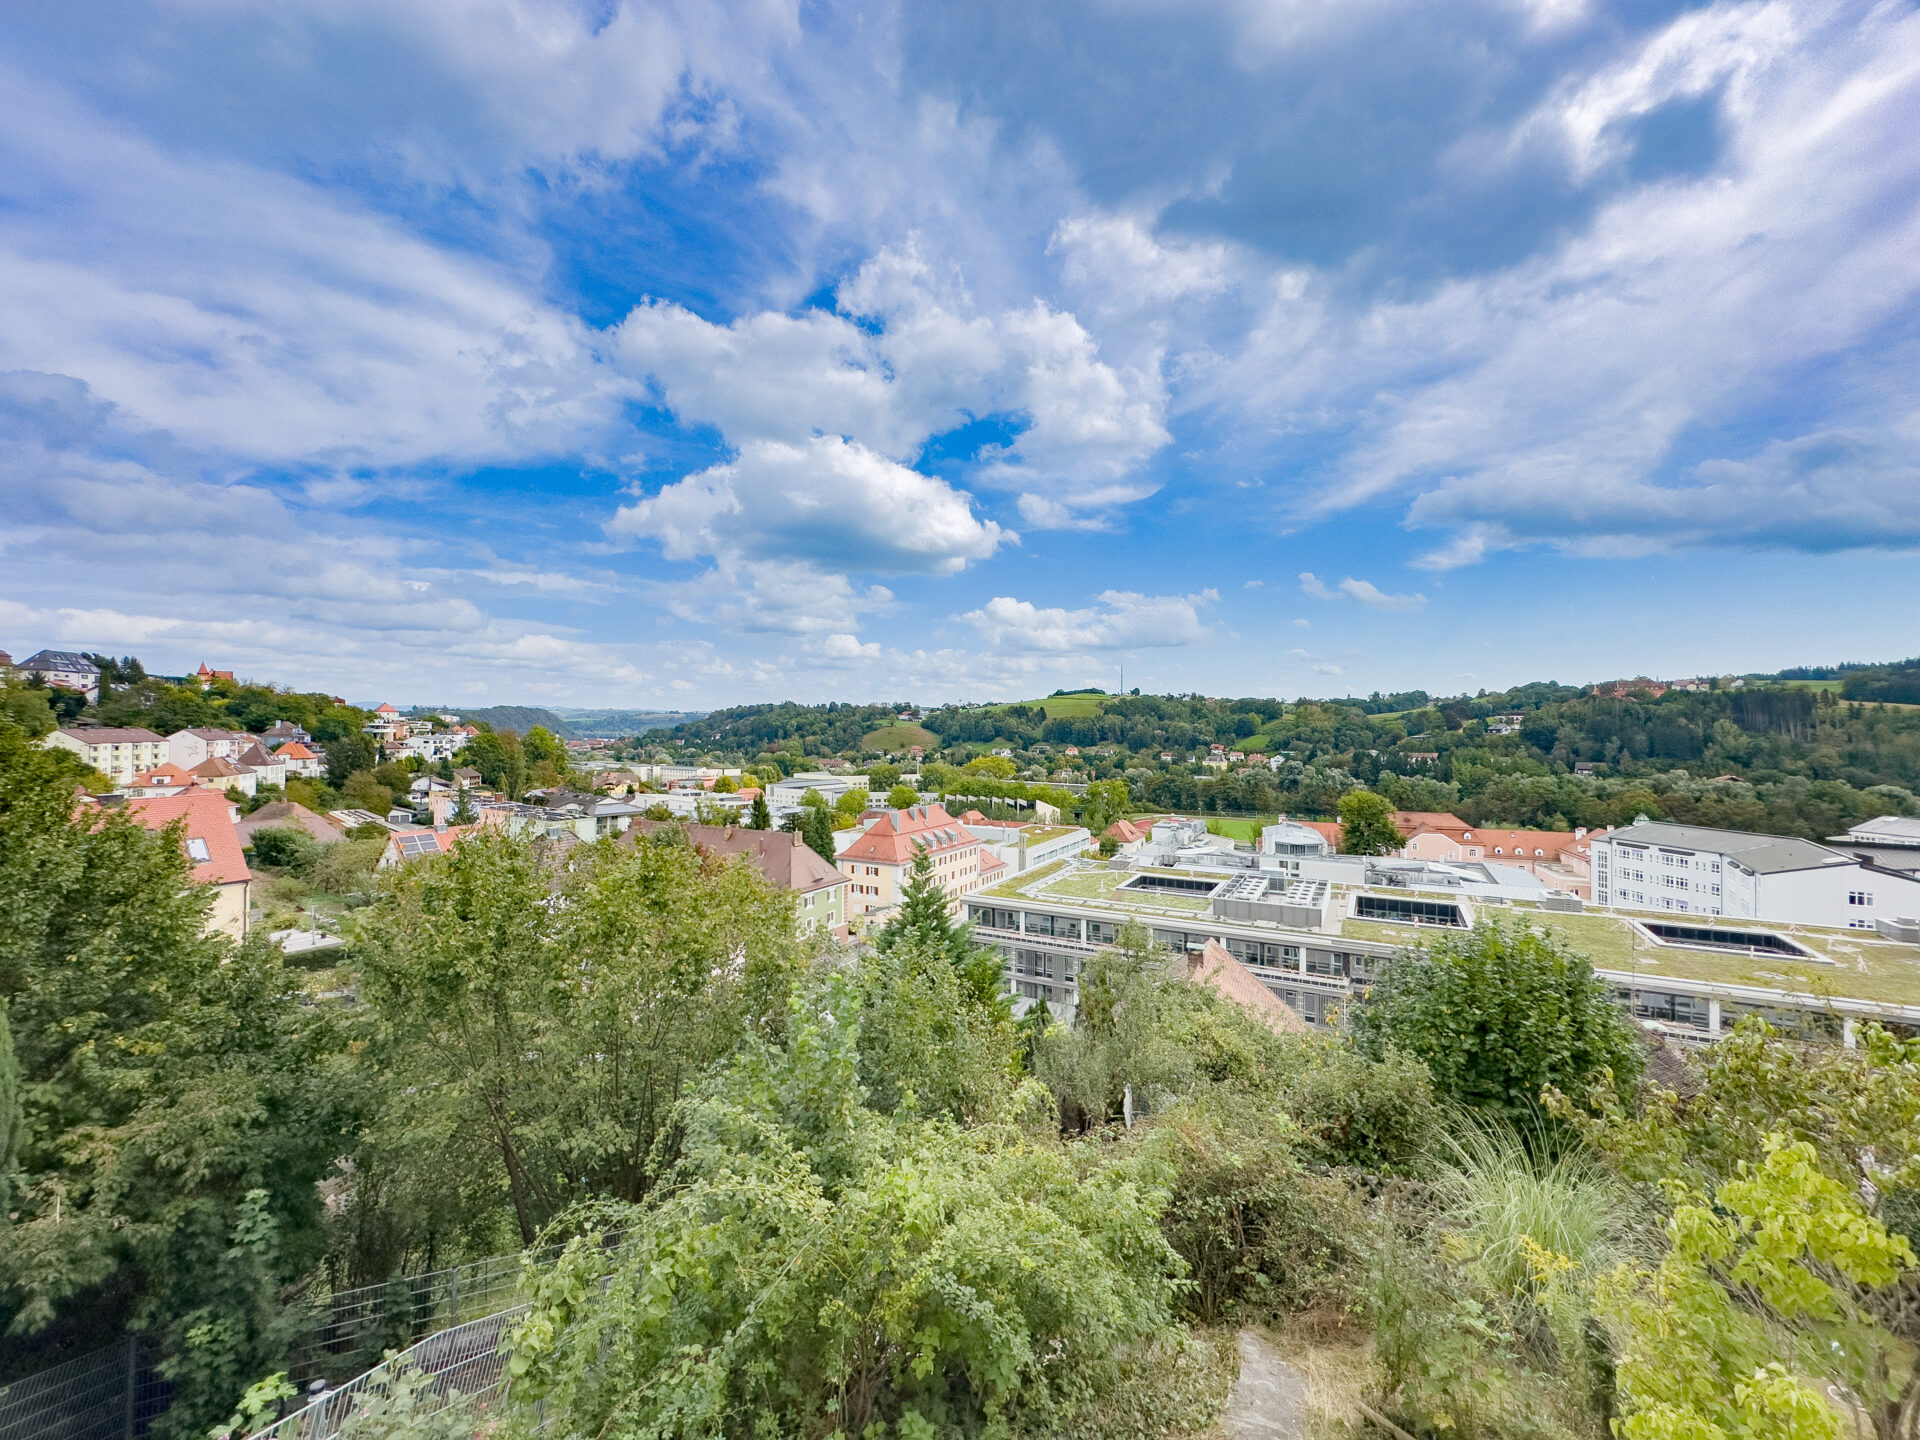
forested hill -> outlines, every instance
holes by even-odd
[[[1013,705],[940,709],[921,720],[955,762],[989,749],[1011,749],[1023,774],[1050,775],[1064,764],[1085,779],[1124,776],[1137,806],[1247,814],[1327,814],[1348,787],[1370,785],[1410,810],[1450,810],[1475,823],[1567,828],[1626,823],[1639,813],[1680,821],[1823,838],[1874,814],[1913,813],[1920,782],[1920,708],[1844,699],[1848,690],[1895,688],[1912,665],[1850,669],[1844,678],[1621,697],[1543,682],[1496,694],[1438,699],[1422,693],[1284,704],[1274,699],[1082,694]],[[768,749],[858,755],[865,735],[888,724],[902,706],[782,705],[723,710],[673,733],[689,745],[751,757]],[[1250,756],[1220,777],[1202,773],[1194,763],[1216,743]]]
[[[510,730],[523,735],[537,725],[562,739],[576,738],[578,734],[566,721],[550,710],[537,707],[500,705],[475,709],[459,708],[451,709],[446,713],[457,713],[467,723],[485,723],[498,731]]]
[[[866,734],[892,724],[908,703],[880,704],[832,703],[812,706],[784,702],[773,704],[755,704],[718,710],[674,727],[666,738],[692,746],[751,755],[764,751],[796,749],[815,754],[835,754],[860,751]]]

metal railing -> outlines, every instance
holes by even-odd
[[[302,1386],[317,1378],[340,1382],[375,1365],[386,1351],[403,1349],[432,1332],[496,1314],[521,1303],[524,1293],[526,1259],[542,1264],[558,1254],[558,1247],[528,1256],[517,1254],[494,1257],[305,1300],[313,1319],[286,1356],[290,1380]]]
[[[512,1324],[531,1308],[524,1303],[435,1333],[332,1390],[322,1393],[303,1407],[253,1435],[249,1440],[336,1440],[371,1422],[378,1424],[404,1387],[407,1394],[407,1419],[418,1420],[455,1406],[480,1406],[504,1390],[507,1358],[502,1344]]]
[[[152,1347],[136,1335],[121,1342],[0,1387],[0,1440],[139,1440],[154,1417],[166,1410],[172,1386],[154,1370]]]

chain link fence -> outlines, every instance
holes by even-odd
[[[129,1336],[122,1342],[0,1387],[0,1440],[142,1440],[152,1420],[167,1408],[172,1386],[155,1372],[153,1348],[139,1336]]]

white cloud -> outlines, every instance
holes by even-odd
[[[1028,494],[1045,484],[1051,510],[1033,512],[1058,523],[1139,498],[1156,488],[1138,469],[1169,437],[1160,420],[1166,400],[1157,374],[1119,371],[1101,361],[1094,341],[1074,317],[1037,302],[992,316],[976,314],[956,275],[939,274],[909,245],[876,253],[838,292],[839,312],[811,309],[796,315],[761,310],[722,327],[665,301],[635,308],[612,334],[613,354],[625,370],[657,387],[662,401],[686,424],[712,424],[737,448],[762,440],[798,445],[819,436],[838,436],[902,465],[913,462],[929,439],[982,417],[1003,416],[1025,427],[1010,441],[980,454],[975,472],[981,483]]]
[[[951,574],[994,553],[1011,536],[993,521],[976,519],[968,497],[946,484],[833,435],[797,442],[749,440],[734,461],[703,470],[619,510],[606,528],[613,537],[658,540],[666,557],[681,560],[703,557],[788,558],[867,571]]]
[[[18,74],[0,71],[10,102],[0,108],[0,306],[0,368],[75,376],[134,420],[229,459],[294,465],[404,465],[431,459],[497,460],[556,453],[597,438],[616,422],[633,382],[594,361],[591,332],[494,265],[429,242],[336,191],[244,165],[169,152],[86,111],[61,94]]]
[[[1325,601],[1351,600],[1369,608],[1402,611],[1416,609],[1427,604],[1424,594],[1392,594],[1384,592],[1371,582],[1351,577],[1344,578],[1337,587],[1329,587],[1311,572],[1302,572],[1298,578],[1302,592],[1313,598]],[[1295,621],[1303,626],[1306,621]]]
[[[1107,591],[1098,596],[1099,606],[1081,609],[1045,608],[1012,597],[996,596],[980,608],[954,618],[974,626],[988,645],[998,650],[1060,653],[1093,650],[1119,650],[1192,644],[1210,637],[1211,632],[1200,617],[1200,609],[1217,601],[1217,592],[1208,590],[1192,596],[1147,596],[1131,592]]]
[[[1627,124],[1670,103],[1717,95],[1716,133],[1725,150],[1710,172],[1621,189],[1563,243],[1518,263],[1355,307],[1343,303],[1330,275],[1274,296],[1237,353],[1201,381],[1209,405],[1288,444],[1301,433],[1342,434],[1340,458],[1295,494],[1301,512],[1323,519],[1372,499],[1405,496],[1407,524],[1449,532],[1421,563],[1444,569],[1534,542],[1601,556],[1724,544],[1816,549],[1920,544],[1920,496],[1901,465],[1920,427],[1910,395],[1884,377],[1920,366],[1920,347],[1897,321],[1920,300],[1920,134],[1910,122],[1920,95],[1920,16],[1907,9],[1775,3],[1713,6],[1681,16],[1596,77],[1566,90],[1517,125],[1514,136],[1550,134],[1596,167],[1617,163]]]

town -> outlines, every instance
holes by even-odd
[[[746,860],[794,900],[797,926],[851,944],[895,918],[922,857],[952,917],[997,951],[1016,1016],[1038,1003],[1071,1020],[1083,967],[1131,921],[1149,929],[1155,942],[1247,988],[1257,982],[1307,1026],[1338,1026],[1388,959],[1434,928],[1469,930],[1486,914],[1522,917],[1588,954],[1619,1004],[1648,1030],[1684,1042],[1712,1041],[1754,1015],[1789,1033],[1851,1045],[1862,1020],[1920,1034],[1920,817],[1894,809],[1908,793],[1884,786],[1889,809],[1817,840],[1648,818],[1563,829],[1522,828],[1391,806],[1386,791],[1358,786],[1324,800],[1328,818],[1276,815],[1269,823],[1133,808],[1127,766],[1090,780],[1120,747],[1032,741],[1011,748],[1046,702],[1000,710],[957,706],[948,718],[986,741],[941,748],[922,710],[874,711],[875,730],[831,754],[786,744],[728,754],[693,746],[483,730],[452,711],[356,710],[328,696],[358,727],[328,744],[284,717],[245,731],[192,725],[169,734],[75,717],[40,740],[79,758],[99,779],[86,804],[125,809],[153,829],[181,821],[196,877],[216,891],[210,922],[240,940],[260,921],[291,954],[339,948],[341,911],[324,901],[287,910],[270,900],[288,856],[351,843],[366,862],[369,891],[381,873],[450,851],[475,831],[494,830],[559,848],[635,839],[673,825],[706,854]],[[1242,710],[1228,740],[1153,754],[1154,777],[1277,774],[1302,763],[1290,752],[1243,748],[1261,734]],[[87,654],[42,651],[7,669],[16,685],[63,692],[97,708],[114,686]],[[1641,680],[1590,686],[1590,698],[1630,705],[1717,692],[1720,682]],[[231,672],[201,667],[174,688],[209,695],[241,690]],[[1532,717],[1513,710],[1470,724],[1516,745]],[[1095,707],[1085,694],[1055,699],[1066,731]],[[1402,748],[1409,771],[1431,770],[1440,751]],[[524,775],[505,764],[508,742],[534,762]],[[1748,681],[1729,676],[1723,693],[1747,695]],[[1592,776],[1594,764],[1575,761],[1565,773]]]

